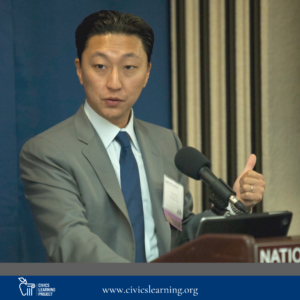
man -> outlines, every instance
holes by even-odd
[[[204,216],[215,215],[211,210],[197,215],[192,214],[192,199],[188,190],[187,179],[174,165],[174,156],[182,146],[177,136],[172,131],[134,118],[132,107],[147,83],[151,68],[151,56],[154,38],[152,30],[143,20],[136,16],[112,11],[101,11],[86,17],[76,30],[76,43],[78,56],[75,60],[78,78],[86,93],[86,100],[75,115],[27,142],[23,148],[20,157],[20,167],[26,195],[50,261],[59,262],[148,262],[193,238],[200,218]],[[164,174],[184,186],[184,197],[182,231],[170,225],[164,215],[162,206]],[[237,181],[234,187],[238,196],[249,209],[261,200],[265,186],[262,175],[251,170],[255,164],[255,155],[249,158],[245,171]]]

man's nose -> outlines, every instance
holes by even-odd
[[[112,70],[108,77],[107,83],[107,87],[108,89],[117,90],[122,88],[122,84],[120,78],[119,73],[117,69],[112,69]]]

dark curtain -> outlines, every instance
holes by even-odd
[[[37,0],[0,0],[0,133],[0,262],[45,262],[45,252],[28,207],[18,169],[18,160],[20,151],[25,142],[32,137],[74,114],[85,98],[83,88],[79,83],[75,72],[74,59],[76,58],[75,31],[80,22],[89,14],[104,9],[110,9],[133,13],[141,17],[153,28],[155,35],[155,43],[152,61],[153,65],[148,85],[141,95],[139,100],[134,108],[136,116],[146,121],[170,128],[171,124],[170,49],[169,14],[169,0],[131,0],[123,1],[95,0],[75,1],[59,0],[55,1]]]

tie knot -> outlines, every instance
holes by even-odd
[[[123,131],[120,131],[116,137],[115,138],[116,141],[120,144],[122,148],[127,148],[131,147],[130,142],[130,137],[127,132]]]

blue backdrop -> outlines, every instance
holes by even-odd
[[[42,1],[36,0],[0,0],[0,120],[0,262],[40,262],[45,261],[45,253],[28,208],[18,170],[18,159],[21,148],[28,139],[47,129],[74,114],[85,98],[83,88],[79,83],[75,72],[74,59],[76,58],[75,31],[80,22],[89,14],[102,9],[110,9],[133,13],[141,17],[153,28],[155,36],[155,43],[152,61],[152,68],[148,85],[142,93],[134,108],[136,116],[146,121],[170,128],[171,124],[170,50],[169,17],[169,0],[163,0],[113,0],[75,0],[71,1],[63,0]]]

